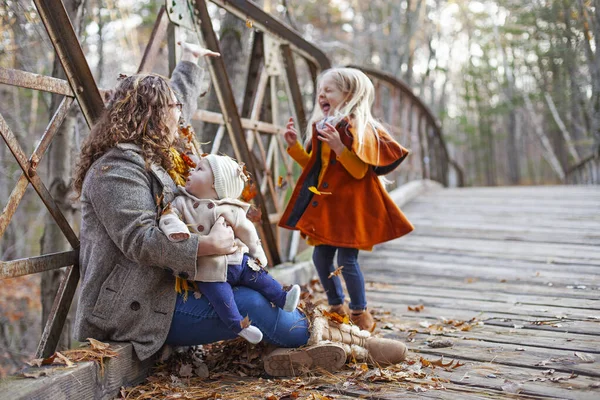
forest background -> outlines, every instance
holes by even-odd
[[[599,150],[600,142],[600,58],[597,53],[600,30],[597,0],[497,0],[493,1],[439,0],[331,0],[266,0],[255,2],[323,50],[336,66],[352,64],[378,69],[405,81],[439,119],[451,157],[463,167],[468,186],[560,184],[568,169]],[[119,73],[132,74],[136,70],[162,2],[150,0],[64,0],[99,88],[113,88]],[[12,372],[33,356],[62,272],[56,271],[0,281],[0,377]],[[3,0],[0,6],[0,66],[60,77],[62,72],[55,60],[53,48],[31,0]],[[0,243],[0,259],[5,261],[60,251],[66,246],[63,238],[37,196],[30,187]],[[32,152],[57,105],[52,95],[0,84],[0,111],[27,154]],[[75,106],[44,161],[42,178],[55,198],[68,199],[70,170],[83,139],[90,131]],[[252,31],[245,22],[209,3],[215,29],[219,34],[224,58],[239,102],[243,96]],[[0,146],[0,205],[3,209],[21,172],[3,142]],[[59,203],[62,210],[77,226],[77,206],[66,200]],[[219,111],[213,91],[200,101],[203,108]],[[168,75],[167,56],[163,51],[154,70]],[[203,141],[210,141],[215,132],[201,126],[196,129]],[[182,39],[198,43],[197,36],[184,33]],[[61,346],[74,346],[66,334]]]

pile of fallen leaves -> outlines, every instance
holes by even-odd
[[[60,367],[73,368],[77,362],[91,361],[96,362],[100,365],[101,374],[104,374],[104,361],[117,355],[115,351],[111,350],[109,344],[101,342],[92,338],[88,338],[90,345],[82,348],[68,350],[61,352],[56,352],[49,357],[36,359],[26,362],[33,367],[37,367],[37,369],[22,371],[20,375],[29,378],[38,378],[49,374],[52,369],[43,367]]]
[[[430,390],[443,389],[447,380],[435,375],[436,368],[449,371],[462,366],[459,362],[439,360],[428,360],[417,355],[401,363],[384,368],[370,366],[364,363],[349,363],[340,371],[332,373],[323,370],[313,371],[303,376],[286,379],[272,378],[265,374],[261,357],[274,348],[263,343],[253,345],[240,338],[208,345],[191,347],[175,353],[165,362],[158,364],[146,382],[133,388],[123,388],[120,393],[121,398],[140,400],[157,398],[172,399],[265,399],[269,400],[310,399],[319,400],[334,399],[340,394],[353,395],[382,394],[393,389],[395,394],[400,390],[419,392]],[[316,280],[303,287],[300,307],[310,320],[318,304],[327,303],[320,282]],[[325,316],[338,322],[345,322],[337,314],[325,313]],[[385,324],[385,313],[376,313],[379,324]]]

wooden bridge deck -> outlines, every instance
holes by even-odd
[[[371,253],[362,252],[361,265],[366,277],[368,300],[383,324],[391,320],[396,328],[382,331],[406,340],[415,358],[458,360],[466,365],[449,371],[437,367],[436,375],[449,379],[446,391],[434,390],[422,395],[429,398],[490,398],[509,397],[532,398],[599,399],[600,393],[600,187],[542,187],[440,189],[423,194],[402,208],[417,228],[411,235],[378,247]],[[453,346],[435,349],[436,344]],[[460,324],[474,319],[470,324]]]

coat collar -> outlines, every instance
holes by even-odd
[[[170,203],[174,199],[175,195],[176,186],[172,179],[166,170],[162,167],[154,163],[150,164],[150,169],[152,173],[160,183],[163,189],[163,205]],[[119,143],[115,146],[121,150],[128,151],[126,150],[132,151],[140,155],[143,160],[143,152],[142,147],[138,145],[133,143]]]
[[[201,199],[188,192],[183,186],[177,186],[178,191],[179,189],[180,194],[186,196],[195,201],[202,202],[210,202],[216,205],[234,205],[243,208],[246,212],[250,208],[250,204],[244,202],[240,200],[228,198],[224,199],[217,200],[209,199]]]

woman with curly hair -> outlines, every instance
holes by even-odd
[[[179,346],[197,345],[235,338],[235,334],[222,321],[205,297],[187,296],[174,290],[176,280],[193,281],[207,267],[198,263],[203,256],[231,254],[236,251],[233,232],[220,217],[207,235],[193,235],[186,241],[171,242],[159,228],[160,213],[173,200],[176,193],[176,185],[169,173],[174,170],[173,147],[178,138],[178,127],[181,119],[187,120],[195,109],[200,87],[202,71],[196,63],[201,55],[219,56],[207,50],[184,44],[181,61],[177,66],[170,81],[156,74],[139,74],[122,79],[113,93],[104,113],[84,143],[74,176],[74,188],[81,202],[80,257],[81,278],[79,301],[75,324],[75,335],[80,341],[90,337],[102,340],[132,342],[136,354],[141,361],[156,354],[164,344]],[[318,344],[325,338],[338,341],[332,331],[320,324],[318,338],[311,334],[307,318],[298,310],[288,312],[273,307],[261,294],[247,287],[235,287],[234,299],[241,313],[263,332],[265,340],[280,347],[295,348],[311,343]],[[296,374],[306,368],[322,367],[329,370],[339,369],[345,361],[347,353],[341,345],[329,343],[298,350],[278,349],[264,358],[266,371],[272,375]]]

